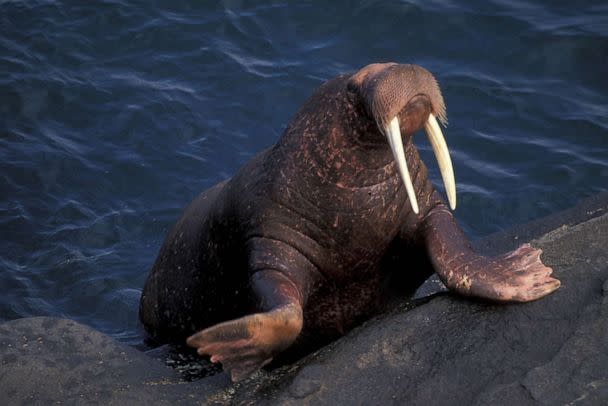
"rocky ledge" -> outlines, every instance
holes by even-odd
[[[98,403],[109,404],[156,404],[175,403],[198,404],[230,403],[239,404],[423,404],[448,405],[471,404],[608,404],[608,193],[584,202],[576,208],[480,241],[477,246],[487,253],[500,253],[534,237],[533,245],[543,248],[543,260],[563,283],[556,293],[536,302],[518,305],[497,305],[464,299],[448,294],[440,294],[424,299],[416,306],[404,306],[367,322],[341,339],[295,364],[270,372],[261,372],[247,381],[233,385],[223,373],[193,382],[184,382],[176,372],[157,360],[74,321],[50,318],[31,318],[15,320],[0,325],[0,392],[5,404]]]

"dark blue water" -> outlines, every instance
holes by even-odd
[[[458,218],[470,237],[477,237],[563,209],[608,187],[608,4],[604,1],[566,2],[480,1],[324,2],[270,2],[263,6],[247,1],[19,1],[0,1],[0,321],[39,314],[75,318],[132,345],[142,340],[137,321],[137,306],[143,282],[168,229],[183,208],[198,192],[229,176],[257,152],[275,142],[300,104],[326,79],[380,60],[421,64],[436,75],[444,92],[450,124],[445,133],[452,152],[458,186]],[[419,136],[419,146],[437,184],[441,184],[434,160],[424,136]]]

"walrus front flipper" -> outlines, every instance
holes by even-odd
[[[448,209],[442,204],[431,209],[425,218],[420,230],[426,242],[427,251],[437,273],[448,288],[466,296],[473,296],[503,302],[526,302],[538,299],[556,290],[560,285],[560,281],[551,277],[552,269],[544,265],[540,259],[541,250],[534,248],[528,244],[524,244],[516,250],[501,256],[489,258],[475,254],[466,238]]]
[[[284,275],[275,271],[262,271],[254,273],[251,280],[253,291],[260,301],[262,308],[268,308],[268,311],[257,313],[234,320],[224,322],[203,330],[191,336],[187,340],[188,345],[197,349],[198,355],[209,355],[211,362],[220,362],[225,370],[230,372],[232,380],[236,382],[242,379],[271,362],[274,356],[288,347],[293,343],[301,331],[303,323],[303,316],[299,298],[300,294],[293,283]]]

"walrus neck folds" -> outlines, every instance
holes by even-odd
[[[283,150],[293,150],[288,154],[292,160],[299,156],[293,165],[302,167],[297,172],[305,173],[309,171],[327,184],[334,184],[339,187],[358,188],[386,182],[394,176],[394,162],[404,186],[413,212],[419,214],[417,195],[408,165],[408,155],[412,156],[411,152],[406,154],[413,133],[424,127],[438,162],[451,208],[455,210],[456,204],[455,182],[450,155],[437,119],[441,122],[446,122],[445,107],[438,85],[433,76],[423,68],[414,65],[372,64],[351,75],[341,76],[322,85],[300,110],[287,129],[286,135],[276,148]]]
[[[302,108],[291,121],[283,137],[274,149],[273,153],[279,159],[290,157],[283,168],[291,167],[303,176],[323,180],[323,184],[349,188],[369,187],[374,184],[381,183],[398,176],[390,148],[375,122],[367,113],[362,103],[354,103],[351,94],[345,89],[350,77],[342,76],[325,83]],[[368,120],[361,120],[361,115],[368,116]]]

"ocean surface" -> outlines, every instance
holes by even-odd
[[[447,105],[449,126],[444,130],[454,163],[458,190],[457,218],[472,239],[570,207],[579,200],[608,189],[608,3],[604,1],[432,1],[304,1],[294,2],[220,1],[0,1],[0,322],[26,316],[55,316],[73,318],[134,346],[143,340],[136,313],[141,288],[168,229],[191,199],[204,189],[228,177],[257,152],[275,143],[296,110],[323,81],[373,62],[390,61],[421,64],[437,76]],[[423,134],[415,138],[436,185],[442,188],[435,160]]]

